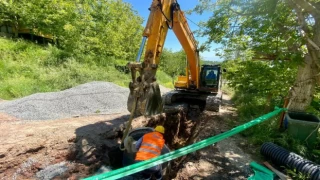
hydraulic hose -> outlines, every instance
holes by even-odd
[[[142,40],[142,42],[140,46],[138,54],[136,60],[136,62],[140,62],[141,56],[146,42],[147,38],[145,35]]]
[[[122,145],[124,141],[127,136],[129,131],[131,128],[132,121],[134,117],[135,112],[138,100],[137,96],[134,100],[133,104],[133,108],[132,108],[128,123],[127,122],[127,126],[123,135],[122,139],[121,143],[122,142],[119,147],[120,149],[120,150],[124,151],[125,149],[125,147],[122,147]]]

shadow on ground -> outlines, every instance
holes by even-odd
[[[176,172],[171,178],[180,179],[247,179],[252,173],[249,164],[252,161],[249,155],[245,153],[245,151],[238,147],[238,143],[244,140],[237,136],[233,136],[218,142],[213,145],[207,147],[190,154],[175,167]],[[200,122],[200,133],[197,142],[230,130],[229,123],[238,121],[236,110],[233,106],[232,102],[228,99],[223,99],[223,104],[219,113],[205,112]]]
[[[76,129],[75,133],[76,135],[73,146],[71,147],[68,155],[66,160],[72,161],[76,163],[85,165],[88,168],[85,174],[94,174],[102,165],[109,166],[110,164],[110,159],[108,156],[108,152],[115,148],[119,146],[119,141],[121,138],[124,127],[124,123],[129,119],[129,115],[124,115],[111,120],[103,121],[92,124],[87,125]]]

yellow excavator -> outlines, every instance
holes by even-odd
[[[181,10],[177,0],[153,0],[150,9],[150,14],[145,28],[143,32],[143,37],[139,52],[135,62],[128,63],[128,66],[131,71],[132,81],[129,86],[130,90],[130,94],[128,100],[128,110],[135,113],[136,116],[141,115],[153,115],[162,112],[171,113],[183,110],[185,111],[196,110],[202,111],[206,109],[212,111],[219,111],[222,95],[220,92],[221,80],[221,67],[218,65],[204,65],[200,66],[199,51],[197,47],[197,43],[190,29],[183,11]],[[160,56],[162,52],[167,34],[168,29],[172,29],[183,48],[187,57],[186,68],[186,72],[184,76],[179,76],[177,81],[174,84],[175,89],[161,97],[159,86],[156,81],[156,74],[160,61]],[[142,62],[140,62],[141,56],[144,50],[144,57]]]
[[[183,111],[190,115],[190,112],[208,110],[215,111],[219,111],[222,96],[220,92],[221,78],[221,67],[218,65],[204,65],[200,66],[199,52],[197,48],[197,43],[190,29],[184,14],[176,0],[153,0],[150,9],[150,14],[145,28],[143,34],[143,38],[138,55],[135,62],[127,63],[131,72],[132,80],[129,85],[130,91],[127,107],[131,114],[123,134],[122,141],[120,148],[114,150],[119,155],[115,156],[113,153],[109,154],[109,158],[118,160],[120,153],[122,153],[122,165],[125,166],[135,163],[134,159],[136,150],[135,146],[135,142],[146,133],[154,131],[152,128],[147,127],[134,129],[129,132],[131,125],[134,116],[147,115],[154,115],[163,112],[174,115]],[[165,94],[161,98],[160,88],[156,81],[156,73],[160,62],[160,58],[164,45],[168,29],[172,29],[180,42],[187,56],[186,68],[186,72],[184,76],[179,76],[174,85],[175,89]],[[163,164],[165,173],[170,169],[167,164]],[[166,146],[161,153],[166,153],[170,151]],[[139,61],[144,50],[144,57],[142,62]],[[123,152],[119,153],[119,149]]]

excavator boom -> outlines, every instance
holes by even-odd
[[[197,48],[197,43],[190,29],[183,11],[181,11],[178,3],[174,0],[154,0],[152,3],[150,10],[151,10],[148,20],[147,24],[143,33],[143,37],[147,37],[147,43],[145,52],[144,63],[147,64],[152,64],[155,66],[160,63],[160,56],[162,52],[164,45],[165,40],[167,35],[168,29],[172,29],[186,53],[189,66],[188,74],[190,75],[190,82],[186,76],[180,77],[180,81],[176,81],[176,86],[180,88],[188,88],[190,83],[197,88],[199,88],[199,56]]]
[[[175,87],[187,89],[191,85],[196,88],[199,88],[199,69],[200,63],[199,56],[199,52],[197,48],[197,43],[190,29],[183,11],[181,11],[179,5],[175,5],[177,10],[173,12],[173,26],[172,28],[187,56],[188,64],[187,76],[182,76],[178,77],[178,81],[176,82],[175,83]],[[190,75],[190,80],[188,80],[188,75]]]

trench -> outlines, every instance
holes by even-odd
[[[206,115],[203,113],[191,115],[188,115],[184,112],[180,112],[175,114],[163,114],[156,116],[150,117],[145,127],[155,127],[156,125],[160,125],[164,126],[166,130],[164,135],[165,143],[170,150],[172,151],[194,143],[199,135],[201,131],[201,127],[206,123]],[[165,167],[170,166],[168,169],[167,167],[164,175],[164,179],[172,179],[176,177],[178,172],[186,157],[187,156],[183,156],[183,157],[173,160]],[[114,157],[122,157],[123,153],[120,149],[116,147],[108,152],[110,162],[110,166],[114,169],[121,168],[122,166],[122,159],[116,158]]]

